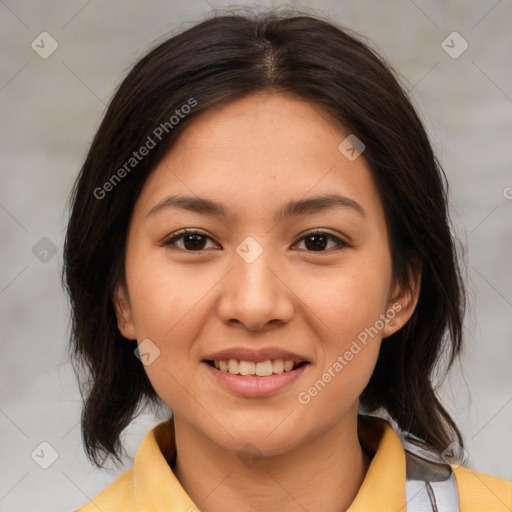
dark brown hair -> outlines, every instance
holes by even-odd
[[[159,44],[135,64],[112,98],[72,191],[70,218],[65,242],[63,280],[71,301],[72,334],[69,350],[84,402],[81,423],[84,445],[89,459],[100,467],[111,454],[120,462],[119,452],[124,449],[119,438],[142,404],[163,404],[151,386],[140,360],[134,356],[137,341],[124,339],[118,330],[112,300],[115,284],[123,281],[125,244],[132,210],[146,178],[172,146],[181,131],[200,112],[259,91],[282,92],[318,104],[366,145],[364,153],[381,196],[389,232],[394,282],[410,288],[409,274],[414,265],[421,264],[421,289],[417,306],[408,323],[383,343],[375,370],[360,399],[367,412],[383,407],[401,428],[421,437],[440,452],[455,439],[462,445],[461,433],[436,395],[432,376],[445,359],[447,370],[461,350],[465,295],[447,209],[447,183],[419,117],[393,71],[362,38],[315,15],[271,12],[256,14],[222,14],[207,19]],[[135,151],[152,138],[157,127],[167,127],[157,145],[132,168],[125,165]],[[174,125],[169,119],[185,104],[196,105]]]

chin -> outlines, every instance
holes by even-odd
[[[238,455],[240,451],[254,450],[261,455],[269,456],[280,455],[287,452],[300,443],[297,428],[290,424],[284,425],[280,425],[281,418],[277,421],[266,421],[260,417],[259,420],[252,418],[241,419],[223,422],[223,425],[229,425],[228,432],[216,427],[212,434],[212,439],[226,450],[234,452]]]

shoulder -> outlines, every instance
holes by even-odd
[[[493,512],[510,512],[512,509],[512,482],[493,476],[462,467],[453,468],[458,487],[459,495],[459,500],[461,512]]]
[[[120,475],[109,485],[92,500],[88,503],[73,512],[98,512],[99,509],[102,512],[119,512],[120,509],[124,512],[135,512],[134,507],[134,482],[133,467]]]

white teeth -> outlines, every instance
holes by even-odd
[[[272,374],[273,370],[273,368],[272,361],[268,360],[267,361],[259,362],[255,365],[255,374],[259,376],[268,376]]]
[[[275,373],[279,374],[283,372],[284,370],[284,364],[283,360],[276,360],[272,362],[272,372]]]
[[[285,361],[284,364],[284,371],[291,371],[293,369],[293,365],[294,365],[293,361]]]
[[[235,374],[239,374],[239,363],[237,360],[231,359],[228,362],[228,369],[229,373]]]
[[[218,360],[213,362],[216,369],[233,374],[247,376],[254,376],[254,375],[262,377],[283,373],[283,371],[291,371],[294,366],[294,362],[290,360],[286,361],[282,360],[269,360],[258,362],[251,361],[230,359],[231,360]]]
[[[254,375],[255,373],[255,369],[256,365],[255,362],[245,361],[240,361],[239,366],[239,373],[242,375]]]

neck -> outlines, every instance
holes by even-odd
[[[265,510],[269,512],[288,511],[321,510],[325,512],[341,512],[346,510],[353,501],[365,477],[370,461],[361,448],[357,433],[357,413],[335,425],[315,438],[281,455],[254,459],[252,463],[242,464],[236,453],[225,450],[210,439],[175,418],[176,443],[178,448],[174,472],[184,489],[203,512],[219,512],[227,510],[243,510],[249,512]]]

